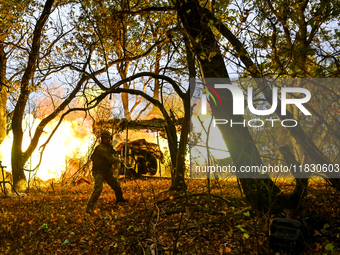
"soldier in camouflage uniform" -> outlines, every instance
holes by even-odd
[[[114,163],[120,162],[120,159],[113,154],[114,150],[111,144],[111,136],[110,132],[104,131],[101,135],[101,144],[96,147],[93,154],[91,158],[93,162],[92,172],[95,182],[94,190],[87,204],[86,212],[92,214],[94,205],[98,199],[101,194],[103,187],[103,180],[114,190],[116,197],[116,202],[123,202],[128,201],[123,198],[122,190],[119,183],[117,179],[113,176],[112,165]]]

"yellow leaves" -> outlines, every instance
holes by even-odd
[[[214,52],[210,52],[208,58],[209,63],[210,61],[212,60],[210,59],[217,55],[217,52],[213,51]]]
[[[225,247],[224,249],[223,245],[219,250],[219,253],[222,255],[226,253],[228,254],[232,253],[232,249],[229,247]]]
[[[29,225],[32,225],[34,221],[34,220],[33,218],[30,222],[29,220]]]
[[[315,251],[318,251],[322,249],[323,247],[320,243],[316,243],[316,247]]]
[[[201,53],[200,58],[203,60],[207,59],[206,58],[206,53],[202,52],[204,53]]]
[[[61,54],[61,50],[57,45],[56,47],[57,53],[60,54]]]
[[[333,109],[333,112],[338,116],[340,116],[340,109]]]
[[[212,51],[208,53],[208,56],[206,52],[201,53],[200,57],[203,61],[204,60],[208,59],[209,62],[211,62],[211,59],[218,54],[216,53],[218,52]]]
[[[226,253],[231,253],[232,251],[233,250],[229,247],[226,247],[225,249]]]
[[[234,232],[231,228],[231,230],[227,232],[229,237],[233,237]]]

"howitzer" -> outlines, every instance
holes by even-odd
[[[132,175],[137,178],[144,174],[156,175],[158,168],[158,160],[163,161],[163,154],[160,150],[158,145],[153,143],[146,142],[145,139],[141,139],[132,141],[127,144],[127,162],[118,167],[119,171],[118,174],[123,175],[126,166],[127,173]],[[116,151],[120,154],[122,158],[125,158],[125,143],[123,142],[116,146]]]

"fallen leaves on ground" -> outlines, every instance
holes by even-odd
[[[237,182],[225,180],[212,181],[212,196],[207,195],[206,181],[200,180],[187,180],[188,190],[186,194],[165,191],[170,187],[170,181],[166,179],[150,179],[143,180],[121,182],[125,197],[129,199],[128,203],[116,204],[114,195],[109,186],[105,185],[103,192],[96,205],[95,212],[92,216],[85,215],[85,207],[93,187],[89,185],[54,185],[53,189],[49,186],[37,189],[31,188],[29,196],[25,197],[5,198],[0,199],[0,254],[268,254],[268,225],[270,215],[252,218],[250,209],[241,194]],[[315,240],[307,249],[306,254],[331,253],[336,251],[340,239],[339,208],[339,194],[323,184],[312,183],[300,214],[306,209],[322,213],[329,225],[314,233]],[[286,183],[281,183],[282,188]]]

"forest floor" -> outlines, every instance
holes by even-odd
[[[304,254],[340,254],[340,244],[339,193],[321,181],[311,180],[308,193],[298,213],[284,211],[278,215],[254,216],[240,191],[238,184],[235,180],[227,180],[211,181],[211,196],[207,195],[207,180],[187,180],[188,190],[184,195],[165,192],[170,187],[170,179],[148,179],[142,180],[121,182],[124,195],[130,201],[117,205],[112,191],[105,183],[103,192],[96,205],[95,213],[91,216],[85,213],[86,203],[94,187],[85,183],[77,186],[69,185],[49,184],[44,187],[32,187],[27,197],[0,198],[0,254],[276,254],[269,247],[268,241],[270,220],[274,217],[298,219],[313,215],[318,226],[310,231],[310,237],[306,238]],[[279,187],[286,191],[293,187],[283,180]]]

